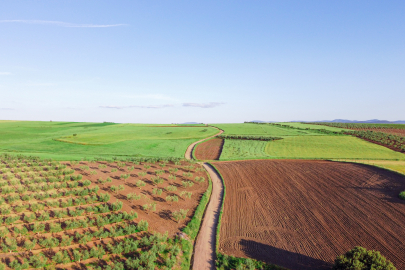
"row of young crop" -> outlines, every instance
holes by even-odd
[[[71,217],[73,218],[76,217],[95,214],[107,213],[111,211],[116,211],[122,208],[122,202],[118,201],[114,203],[106,203],[94,205],[82,206],[73,207],[67,210],[63,209],[58,210],[54,209],[40,212],[43,208],[41,207],[35,208],[35,213],[25,213],[22,215],[13,215],[0,217],[0,224],[12,225],[16,223],[21,222],[31,223],[35,221],[41,221],[41,222],[55,219],[65,219]]]
[[[97,221],[82,219],[66,221],[61,223],[35,223],[27,230],[27,226],[15,227],[13,231],[3,227],[0,231],[2,240],[0,245],[4,253],[10,252],[29,251],[37,249],[61,247],[77,244],[86,244],[89,242],[103,239],[128,235],[141,231],[145,231],[148,227],[148,223],[142,220],[136,225],[127,223],[137,217],[137,213],[129,213],[124,212],[120,213],[114,213],[104,216],[97,216]],[[50,232],[53,236],[40,236]],[[98,229],[85,229],[95,227],[97,225]],[[73,230],[85,228],[79,232]],[[105,225],[114,224],[108,228]],[[61,232],[65,234],[56,234]]]
[[[405,125],[395,124],[381,124],[361,123],[346,123],[326,122],[311,122],[306,124],[321,125],[323,125],[333,127],[348,129],[405,129]]]
[[[262,136],[244,135],[218,135],[217,138],[223,139],[227,139],[246,140],[254,140],[267,141],[271,141],[283,139],[284,138],[278,137]]]
[[[34,253],[31,252],[19,259],[10,260],[7,262],[8,266],[14,269],[26,269],[30,267],[51,269],[56,266],[69,264],[75,262],[85,264],[87,269],[154,269],[158,266],[168,269],[172,269],[176,264],[181,250],[179,238],[174,239],[168,238],[167,234],[159,234],[149,235],[144,233],[143,237],[138,239],[134,234],[130,237],[105,243],[100,243],[91,247],[87,246],[82,246],[79,248],[70,248],[56,251],[50,250],[46,252]],[[109,257],[113,258],[113,262],[109,264],[101,259]],[[101,261],[104,266],[99,266]]]
[[[305,131],[310,131],[311,133],[315,133],[329,135],[345,135],[341,132],[337,131],[333,131],[325,129],[321,129],[307,128],[302,128],[285,124],[273,123],[267,123],[270,125],[282,127],[288,129],[300,130]]]

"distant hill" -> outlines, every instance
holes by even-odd
[[[185,122],[183,123],[181,124],[201,124],[203,123],[191,122]]]

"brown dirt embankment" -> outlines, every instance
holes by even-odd
[[[218,160],[221,154],[224,142],[224,140],[219,138],[214,138],[197,145],[195,151],[195,155],[196,159],[201,160]]]

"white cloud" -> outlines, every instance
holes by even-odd
[[[156,105],[140,106],[130,106],[130,108],[150,108],[154,109],[163,108],[170,107],[174,107],[174,105],[170,104],[166,104],[162,105]]]
[[[7,76],[5,75],[10,75],[13,73],[9,72],[0,72],[0,77],[2,75]]]
[[[0,110],[15,110],[12,108],[0,108]]]
[[[209,108],[213,108],[224,104],[226,103],[218,102],[212,102],[208,103],[183,103],[183,106],[186,107],[192,107]]]
[[[36,20],[35,20],[0,20],[0,23],[19,23],[32,24],[53,25],[64,27],[83,28],[104,28],[111,27],[124,26],[127,24],[80,24],[72,23],[57,21]]]
[[[135,108],[141,108],[156,109],[170,107],[174,107],[174,105],[170,104],[164,104],[162,105],[156,105],[138,106],[135,105],[131,106],[99,106],[100,108],[115,109]]]

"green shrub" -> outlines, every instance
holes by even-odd
[[[383,256],[382,256],[380,252],[373,250],[367,250],[362,247],[356,247],[342,255],[338,256],[335,261],[334,265],[332,269],[335,270],[344,270],[348,269],[363,270],[374,270],[378,269],[391,270],[396,270],[395,266],[388,260]]]
[[[403,191],[399,194],[399,198],[400,198],[404,200],[405,200],[405,191]]]

